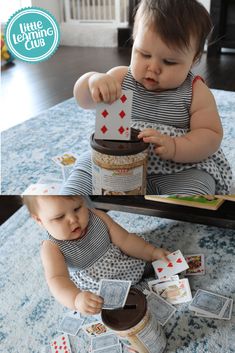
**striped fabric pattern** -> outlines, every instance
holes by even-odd
[[[189,112],[191,103],[193,74],[190,71],[184,83],[178,88],[157,93],[155,92],[147,91],[141,84],[134,80],[129,68],[127,74],[124,79],[122,86],[123,89],[129,89],[133,91],[132,118],[132,122],[144,122],[152,124],[161,124],[175,126],[173,127],[188,129],[190,121],[189,116],[190,116]]]
[[[80,239],[76,240],[58,240],[53,237],[49,234],[49,239],[59,247],[61,251],[70,270],[83,270],[88,268],[91,266],[106,253],[111,243],[107,227],[103,221],[93,213],[94,212],[89,211],[89,217],[88,230],[85,236]]]

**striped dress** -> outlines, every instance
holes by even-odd
[[[161,133],[174,137],[181,136],[189,132],[190,126],[190,109],[192,98],[192,87],[195,76],[190,72],[182,85],[178,88],[160,92],[153,92],[146,89],[134,79],[129,68],[122,85],[122,89],[129,89],[133,91],[132,120],[133,122],[132,127],[142,130],[146,128],[152,128],[157,130]],[[179,163],[168,160],[163,160],[154,153],[154,145],[150,144],[147,176],[156,175],[168,175],[174,173],[176,174],[186,170],[195,169],[204,171],[213,177],[215,181],[215,194],[224,194],[229,193],[232,180],[232,173],[228,162],[221,148],[216,152],[201,162],[195,163]]]
[[[99,217],[89,210],[89,220],[87,233],[81,239],[75,240],[57,240],[49,234],[49,240],[58,246],[64,258],[69,270],[70,276],[76,286],[82,290],[89,290],[97,293],[99,282],[102,278],[110,279],[131,280],[133,285],[139,282],[142,277],[146,263],[142,260],[133,258],[125,254],[116,246],[111,241],[107,226]]]

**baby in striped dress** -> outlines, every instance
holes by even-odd
[[[205,7],[195,0],[141,0],[136,14],[133,31],[133,45],[130,66],[124,66],[114,67],[106,73],[89,72],[80,77],[74,86],[74,94],[79,105],[84,108],[94,108],[97,103],[102,102],[111,103],[120,97],[122,89],[131,89],[133,93],[132,117],[133,127],[141,130],[139,138],[150,144],[147,183],[147,194],[229,194],[232,180],[232,173],[229,164],[220,147],[223,135],[223,130],[213,95],[201,77],[191,72],[192,67],[200,60],[206,40],[212,29],[211,20]],[[62,194],[92,194],[91,177],[91,155],[87,153],[78,160],[76,167],[62,190]]]
[[[41,257],[47,283],[52,294],[61,304],[73,310],[77,310],[83,314],[96,315],[102,310],[103,299],[97,295],[99,281],[104,278],[108,279],[131,280],[133,285],[138,283],[142,278],[147,265],[151,262],[160,258],[167,262],[168,251],[162,248],[157,248],[135,234],[129,233],[105,213],[99,210],[88,208],[83,196],[24,196],[23,200],[28,208],[31,215],[39,225],[46,229],[48,233],[48,239],[44,240],[41,247]]]

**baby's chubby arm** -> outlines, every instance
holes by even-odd
[[[153,143],[156,145],[155,152],[163,159],[167,159],[182,163],[190,163],[199,162],[216,152],[220,146],[223,135],[223,131],[220,119],[214,98],[208,87],[203,82],[198,80],[193,84],[193,95],[190,114],[191,115],[190,122],[190,132],[189,132],[183,136],[173,138],[167,135],[164,135],[153,129],[148,129],[144,130],[139,134],[139,138],[143,138],[145,142]]]
[[[167,262],[169,261],[166,256],[171,253],[163,248],[157,248],[140,237],[135,234],[129,233],[105,213],[99,210],[93,210],[107,225],[112,243],[118,247],[126,254],[132,257],[145,260],[150,262],[154,261],[158,259],[162,259]]]
[[[107,72],[108,73],[89,72],[83,75],[79,78],[75,84],[74,89],[74,95],[77,101],[80,106],[86,109],[90,109],[94,108],[97,103],[103,102],[107,103],[111,103],[118,99],[121,95],[121,85],[126,74],[129,69],[125,66],[120,66],[112,69]]]
[[[193,86],[193,95],[191,107],[190,132],[184,136],[175,138],[176,150],[174,161],[179,162],[199,162],[213,154],[219,149],[223,136],[223,130],[214,97],[206,85],[198,79]]]
[[[79,288],[78,289],[70,278],[66,263],[63,256],[58,247],[49,240],[45,240],[42,244],[41,249],[41,257],[44,269],[46,280],[50,290],[54,297],[63,305],[73,310],[77,310],[83,314],[90,314],[88,315],[98,314],[101,310],[103,302],[102,298],[91,292],[85,291],[81,291]]]

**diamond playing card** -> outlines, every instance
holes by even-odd
[[[64,335],[61,335],[52,340],[50,344],[51,348],[51,352],[54,353],[72,353],[70,344],[69,339],[67,334],[62,334]]]
[[[167,263],[162,260],[158,260],[153,262],[152,264],[157,275],[159,279],[166,278],[170,277],[183,271],[189,268],[189,267],[180,250],[177,250],[166,257],[169,259],[169,262]]]
[[[131,116],[133,93],[131,90],[123,90],[120,98],[113,103],[109,104],[101,103],[97,104],[96,112],[95,135],[95,139],[118,140],[130,140],[131,136]]]

